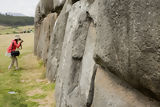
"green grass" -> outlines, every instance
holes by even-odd
[[[22,71],[21,70],[17,71],[13,71],[13,70],[9,72],[4,72],[3,75],[0,75],[0,85],[1,83],[0,90],[0,107],[28,107],[28,105],[33,105],[36,107],[39,107],[34,105],[38,105],[38,103],[30,101],[29,102],[27,101],[28,97],[25,92],[25,87],[23,87],[21,82],[20,79]],[[12,92],[10,91],[16,92],[16,94],[12,94],[14,95],[8,93],[8,92]]]
[[[37,94],[33,96],[30,97],[33,99],[42,99],[46,97],[48,95],[41,94]]]
[[[44,66],[44,62],[41,60],[39,60],[39,67],[40,67]]]
[[[55,83],[48,85],[44,85],[42,88],[42,90],[47,91],[54,90],[55,88]]]
[[[45,70],[42,61],[37,61],[35,57],[32,57],[33,53],[33,40],[30,40],[34,38],[30,36],[24,36],[24,40],[29,41],[31,41],[31,43],[28,43],[24,44],[23,50],[21,52],[21,56],[17,58],[19,63],[20,69],[16,71],[15,72],[14,67],[12,70],[8,71],[8,66],[10,62],[11,59],[9,57],[5,56],[6,48],[7,46],[8,48],[8,43],[7,43],[10,37],[9,36],[5,35],[7,37],[3,37],[5,38],[4,40],[1,34],[0,36],[0,81],[0,107],[37,107],[41,104],[39,102],[35,102],[34,99],[40,99],[45,101],[45,98],[52,94],[53,94],[54,88],[55,88],[55,84],[48,83],[45,79],[42,78],[43,75],[43,78],[45,74]],[[36,93],[32,92],[32,90],[35,90],[38,89],[42,90],[42,93]],[[34,95],[28,95],[28,91],[29,93],[31,90],[32,93]],[[38,79],[43,80],[45,80],[41,82],[37,82]],[[17,94],[10,94],[7,92],[14,92]],[[55,107],[55,103],[53,103],[52,106]]]
[[[13,69],[9,71],[7,70],[9,63],[9,58],[5,57],[2,57],[1,55],[0,59],[4,59],[3,60],[4,63],[0,63],[2,72],[0,74],[0,107],[30,107],[28,106],[33,107],[38,107],[38,103],[30,101],[27,101],[28,98],[30,98],[26,95],[25,88],[27,88],[23,86],[20,80],[21,76],[21,75],[23,72],[23,70],[19,70],[17,71],[13,70]],[[8,93],[8,92],[12,92],[10,91],[16,92],[16,94],[12,94],[14,95]]]
[[[29,82],[33,84],[31,85],[27,85],[22,83],[21,80],[21,76],[25,71],[23,68],[17,71],[16,72],[13,68],[10,72],[6,69],[8,64],[8,61],[5,61],[4,65],[3,63],[4,68],[3,68],[3,72],[0,73],[0,107],[38,107],[39,104],[37,102],[29,101],[27,100],[30,99],[42,99],[46,97],[47,96],[46,93],[38,94],[36,94],[32,96],[27,96],[26,93],[28,91],[36,89],[38,87],[43,90],[47,92],[48,91],[53,91],[55,87],[55,84],[47,84],[42,82],[38,83],[34,81],[31,81]],[[8,94],[10,93],[7,93],[12,91],[17,93],[15,94]],[[22,56],[27,55],[27,53],[26,53]],[[39,63],[41,63],[40,61]],[[4,69],[5,68],[5,71]]]
[[[21,32],[30,30],[34,31],[34,26],[21,26],[17,27],[5,26],[0,26],[0,35],[9,34],[17,34]]]

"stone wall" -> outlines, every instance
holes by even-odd
[[[47,78],[51,81],[56,83],[56,106],[59,107],[147,107],[145,106],[154,107],[159,107],[160,105],[160,63],[160,29],[160,0],[151,1],[147,0],[136,1],[138,0],[40,0],[36,8],[35,21],[35,44],[34,48],[35,55],[43,59],[47,69]]]

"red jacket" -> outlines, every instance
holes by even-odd
[[[15,51],[17,49],[15,48],[19,48],[21,45],[21,43],[19,43],[17,44],[16,40],[12,40],[12,42],[8,48],[7,51],[9,53],[11,53],[11,51]]]

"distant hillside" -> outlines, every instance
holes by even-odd
[[[0,14],[0,25],[14,26],[18,26],[33,25],[34,23],[34,18],[33,17],[21,16],[16,16],[6,15]]]

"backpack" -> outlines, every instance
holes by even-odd
[[[12,51],[11,54],[11,56],[16,57],[14,56],[19,56],[20,54],[20,52],[18,51]]]

